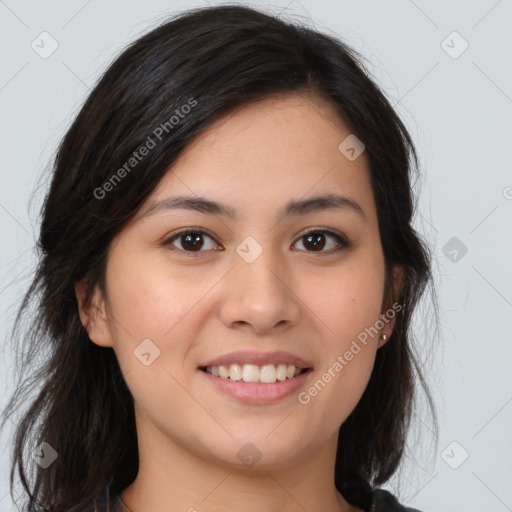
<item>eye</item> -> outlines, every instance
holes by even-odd
[[[182,246],[176,248],[186,253],[201,252],[201,249],[205,246],[204,237],[208,238],[214,242],[212,246],[216,246],[213,238],[204,231],[199,229],[187,229],[176,233],[164,242],[164,245],[171,245],[175,247],[174,245],[175,240]],[[206,247],[207,250],[215,247],[209,246],[211,247]]]
[[[335,232],[330,230],[315,228],[300,236],[299,241],[305,239],[305,243],[302,244],[313,249],[307,252],[324,252],[333,253],[344,249],[350,247],[350,244],[346,238]],[[326,246],[326,238],[334,239],[335,243],[334,246],[334,250],[325,251],[321,250]]]
[[[212,236],[201,229],[189,229],[191,228],[174,233],[171,237],[164,241],[164,245],[169,246],[181,252],[191,254],[199,252],[203,252],[202,249],[207,250],[215,249],[216,243]],[[302,235],[298,241],[305,240],[303,244],[306,248],[306,252],[324,252],[333,253],[344,249],[350,247],[350,244],[345,237],[333,231],[319,228],[314,228]],[[326,239],[330,239],[335,241],[333,250],[322,250],[327,246]],[[203,241],[205,237],[211,240],[210,246]]]

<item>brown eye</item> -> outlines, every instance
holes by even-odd
[[[346,239],[340,235],[329,230],[325,230],[315,229],[301,236],[299,240],[304,240],[303,244],[308,252],[335,252],[344,248],[346,248],[350,245]],[[334,250],[323,250],[328,243],[326,242],[329,238],[335,240]],[[332,249],[332,246],[327,248]]]
[[[214,239],[208,234],[202,230],[195,230],[187,229],[174,234],[163,243],[175,250],[190,254],[203,252],[214,249],[217,245]],[[314,229],[302,235],[299,240],[303,240],[304,250],[308,252],[331,253],[341,250],[350,246],[350,243],[342,236],[333,231],[322,229]],[[210,239],[209,243],[204,239]]]
[[[188,230],[186,231],[182,231],[173,235],[172,237],[165,241],[165,245],[171,245],[184,252],[202,252],[202,249],[206,246],[206,250],[214,248],[216,244],[212,237],[203,231],[197,230]],[[213,247],[208,247],[208,243],[205,244],[204,238],[207,238],[213,241]],[[175,246],[175,242],[178,242],[179,246]]]

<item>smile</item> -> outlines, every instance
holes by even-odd
[[[237,364],[201,367],[200,369],[216,377],[248,383],[259,383],[270,384],[294,378],[308,370],[307,368],[301,368],[281,363],[279,364],[266,364],[261,366],[253,364]]]
[[[229,396],[244,404],[258,405],[268,405],[278,402],[301,390],[313,372],[313,368],[297,368],[292,365],[265,365],[261,367],[252,364],[244,365],[233,364],[228,367],[224,366],[200,367],[200,372],[213,387],[217,391]],[[235,379],[230,378],[232,369]],[[219,373],[216,377],[212,372]],[[286,367],[286,373],[282,368]],[[265,379],[271,382],[264,382]]]

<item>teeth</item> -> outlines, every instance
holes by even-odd
[[[239,364],[234,364],[229,367],[229,371],[228,374],[230,379],[233,380],[237,381],[241,380],[243,376],[242,369]]]
[[[253,383],[257,382],[264,383],[274,383],[278,380],[283,381],[287,378],[292,378],[303,372],[303,370],[292,365],[288,365],[281,363],[277,365],[269,364],[261,366],[250,364],[238,365],[240,364],[232,364],[228,367],[223,365],[220,366],[206,367],[206,371],[214,376],[226,379],[228,378],[235,381],[243,380],[244,382]]]
[[[258,382],[260,379],[260,370],[258,366],[257,365],[247,364],[248,365],[243,365],[242,371],[243,381],[246,382]]]
[[[277,368],[277,379],[281,381],[285,380],[287,376],[287,365],[285,364],[279,364]]]
[[[257,372],[259,369],[259,380],[264,383],[272,383],[276,382],[277,372],[276,368],[273,364],[269,364],[261,367],[261,371],[256,365]]]

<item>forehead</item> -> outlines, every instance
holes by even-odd
[[[145,206],[172,195],[201,196],[219,202],[230,204],[241,219],[247,211],[257,209],[262,215],[279,210],[292,199],[296,200],[318,195],[335,193],[350,198],[359,203],[370,220],[375,211],[367,159],[364,152],[352,162],[340,151],[339,146],[351,133],[327,101],[315,96],[293,95],[265,99],[242,107],[214,123],[189,144],[148,200]]]

